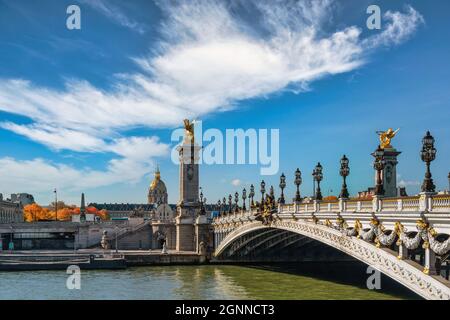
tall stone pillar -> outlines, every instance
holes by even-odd
[[[384,153],[383,158],[385,161],[385,165],[382,174],[383,187],[385,192],[384,197],[397,197],[397,180],[396,165],[398,164],[397,157],[401,152],[398,151],[394,148],[387,148],[382,150]]]
[[[383,197],[397,197],[397,179],[396,166],[398,163],[397,156],[402,153],[391,147],[382,149],[383,154],[381,158],[385,161],[384,168],[381,173],[381,177],[384,191]],[[377,174],[375,171],[375,186],[377,183]],[[374,154],[371,155],[375,156]]]
[[[185,138],[182,144],[178,147],[180,166],[180,199],[177,205],[176,230],[176,251],[195,251],[197,248],[196,241],[195,220],[200,211],[199,192],[199,168],[198,164],[200,147],[194,143],[194,124],[185,119]]]

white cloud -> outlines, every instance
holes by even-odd
[[[143,176],[154,169],[154,158],[167,155],[169,151],[169,146],[159,142],[158,137],[132,137],[130,138],[120,138],[104,146],[103,150],[99,150],[95,152],[111,152],[119,156],[108,161],[106,170],[94,170],[88,167],[80,169],[69,165],[55,163],[40,158],[31,160],[18,160],[8,157],[0,159],[0,190],[16,190],[37,193],[47,191],[55,187],[64,190],[83,190],[120,183],[138,183]]]
[[[8,158],[1,159],[8,170],[1,169],[8,182],[26,172],[31,172],[33,165],[43,169],[34,171],[36,181],[58,180],[65,175],[77,177],[93,186],[122,181],[133,181],[144,175],[154,154],[145,150],[154,150],[159,156],[166,147],[154,140],[136,137],[121,138],[122,131],[134,127],[170,127],[179,125],[184,117],[192,118],[237,106],[240,100],[258,97],[264,97],[282,90],[301,91],[310,83],[323,77],[353,70],[364,63],[364,57],[376,47],[400,43],[409,37],[423,20],[418,12],[408,6],[406,13],[386,12],[384,30],[377,35],[362,39],[360,28],[353,26],[325,33],[324,23],[330,19],[333,0],[299,2],[263,1],[245,2],[251,10],[252,20],[236,13],[232,6],[219,1],[194,1],[162,6],[165,17],[161,27],[161,41],[157,44],[158,54],[132,58],[140,68],[139,72],[115,76],[108,89],[98,88],[83,80],[68,80],[62,90],[40,86],[23,79],[0,79],[0,110],[28,117],[33,122],[27,126],[4,121],[0,126],[56,150],[64,149],[79,152],[112,152],[118,156],[109,162],[105,173],[87,169],[79,170],[43,160],[18,161]],[[110,5],[98,0],[90,4],[119,23],[132,29],[138,26]]]
[[[241,181],[240,179],[233,179],[231,182],[232,185],[235,186],[240,186],[242,182]]]
[[[406,13],[387,11],[384,15],[384,20],[389,22],[382,27],[383,31],[377,35],[365,40],[364,43],[369,48],[381,46],[388,46],[393,44],[397,45],[408,39],[416,30],[419,25],[424,23],[425,21],[422,15],[410,6],[406,6]]]
[[[405,187],[408,186],[420,186],[421,184],[421,182],[419,181],[415,181],[403,180],[403,179],[398,182],[399,186]]]

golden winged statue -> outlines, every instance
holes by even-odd
[[[391,128],[390,128],[386,131],[377,131],[378,136],[379,134],[380,143],[380,147],[381,149],[392,148],[391,141],[393,139],[400,129],[395,130],[395,131]]]
[[[184,119],[185,137],[185,143],[192,144],[194,143],[194,122],[190,122],[188,119]]]

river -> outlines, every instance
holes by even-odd
[[[405,299],[418,298],[383,276],[381,283],[382,290],[367,290],[365,268],[357,267],[321,265],[305,268],[289,265],[281,265],[234,266],[230,265],[179,266],[138,267],[117,271],[97,270],[81,271],[81,290],[69,290],[66,286],[67,275],[65,271],[0,272],[0,299],[99,299],[103,300],[114,299],[371,299]]]

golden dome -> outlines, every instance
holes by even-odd
[[[155,173],[155,176],[153,180],[150,185],[150,190],[152,190],[153,191],[157,186],[160,182],[161,181],[160,178],[160,174],[159,169],[158,167]]]

